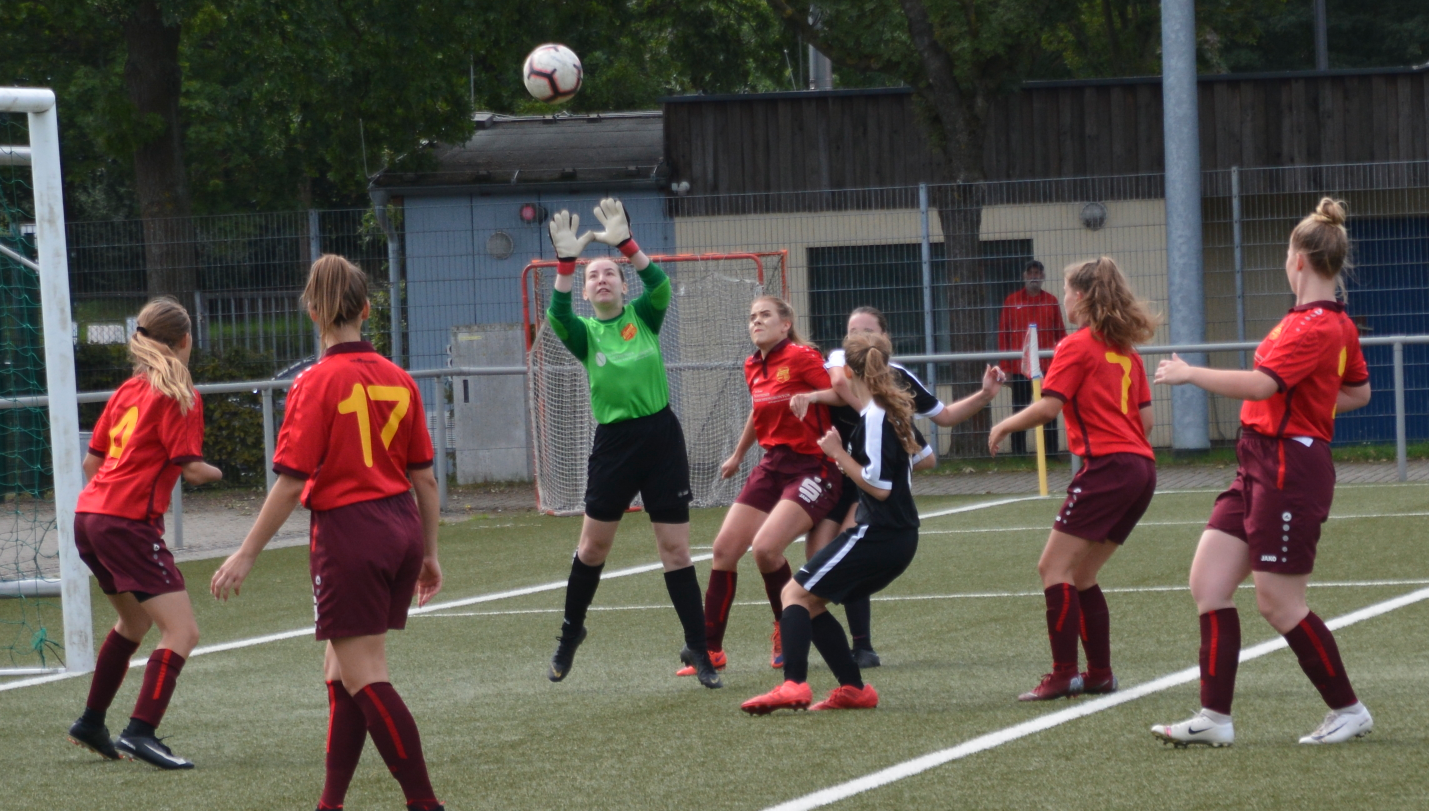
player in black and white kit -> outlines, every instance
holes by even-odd
[[[820,448],[836,461],[859,491],[856,525],[838,535],[803,566],[785,588],[781,633],[783,641],[785,681],[772,691],[744,702],[741,709],[752,714],[766,714],[779,709],[860,709],[877,707],[878,696],[872,685],[865,685],[842,626],[827,610],[827,604],[864,599],[887,586],[908,567],[917,549],[919,520],[911,489],[912,460],[922,449],[914,429],[912,396],[900,385],[888,364],[892,349],[886,335],[861,333],[845,338],[845,373],[852,382],[849,401],[860,404],[860,421],[853,429],[848,450],[836,429],[832,429],[820,440]],[[816,646],[840,684],[822,701],[810,708],[812,693],[807,681],[809,645]]]
[[[947,406],[913,373],[901,364],[889,361],[889,367],[899,384],[912,396],[914,412],[917,417],[927,418],[936,425],[950,427],[964,421],[988,405],[995,397],[1006,377],[994,366],[988,366],[980,391]],[[858,410],[848,405],[850,379],[833,371],[845,366],[845,351],[840,349],[830,352],[827,364],[833,389],[806,395],[795,395],[790,405],[800,417],[810,402],[822,402],[828,406],[831,420],[846,444],[851,441],[852,433],[861,420]],[[812,557],[839,533],[854,526],[855,518],[854,510],[860,490],[846,479],[839,501],[826,517],[807,535],[806,555]],[[871,644],[871,612],[868,600],[864,598],[844,602],[856,662],[863,669],[881,666],[881,660]],[[846,334],[850,336],[862,333],[888,334],[887,319],[878,308],[861,305],[850,313]],[[913,456],[913,470],[924,470],[936,465],[935,452],[917,432],[922,450]]]

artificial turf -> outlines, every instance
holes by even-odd
[[[681,636],[658,570],[603,582],[588,623],[592,632],[566,682],[551,685],[543,676],[559,624],[563,590],[555,589],[415,616],[388,642],[393,679],[421,726],[434,786],[449,808],[760,809],[1070,706],[1069,702],[1021,705],[1014,696],[1034,684],[1049,665],[1036,561],[1058,499],[1013,503],[926,520],[917,560],[873,605],[874,639],[886,665],[865,674],[883,696],[877,711],[744,716],[738,703],[778,683],[768,664],[770,615],[760,581],[747,557],[726,643],[731,662],[722,691],[673,677]],[[1365,740],[1333,747],[1303,747],[1294,741],[1317,725],[1325,708],[1287,650],[1242,665],[1236,704],[1237,742],[1230,750],[1175,750],[1152,741],[1149,724],[1183,719],[1198,706],[1192,682],[1029,736],[838,803],[835,808],[1423,808],[1429,805],[1429,708],[1423,697],[1429,666],[1429,601],[1345,628],[1336,634],[1355,687],[1376,716],[1377,730]],[[1,795],[5,808],[120,809],[294,809],[314,807],[321,785],[327,698],[320,677],[321,647],[306,636],[191,658],[160,733],[198,769],[166,774],[134,763],[107,763],[64,742],[64,728],[81,710],[88,680],[80,678],[0,692],[0,713],[9,761]],[[1112,618],[1114,667],[1125,688],[1192,665],[1198,642],[1194,605],[1182,585],[1214,492],[1159,494],[1137,532],[1102,572]],[[1427,486],[1341,487],[1333,513],[1364,518],[1330,520],[1321,543],[1317,583],[1429,579],[1422,545]],[[563,581],[580,519],[526,515],[474,520],[443,528],[442,560],[448,582],[440,601]],[[183,564],[206,645],[304,627],[312,621],[304,547],[264,553],[240,598],[219,606],[206,593],[217,560]],[[1326,619],[1421,588],[1402,584],[1313,587],[1310,606]],[[402,807],[398,787],[368,745],[346,804],[351,811]],[[628,518],[605,571],[656,561],[649,524],[639,515]],[[1274,636],[1245,590],[1239,598],[1247,646]],[[693,544],[708,547],[724,511],[704,509],[693,517]],[[111,709],[111,729],[121,727],[141,679],[134,672]],[[923,513],[999,498],[920,498]],[[811,681],[817,696],[834,685],[815,654]],[[96,591],[97,635],[112,617]]]

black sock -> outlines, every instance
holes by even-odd
[[[82,715],[79,720],[87,725],[103,727],[105,723],[107,711],[99,711],[86,707]]]
[[[590,566],[582,563],[577,555],[573,556],[571,571],[568,581],[562,636],[568,638],[575,638],[584,626],[587,610],[593,600],[604,564]]]
[[[154,726],[144,721],[131,717],[123,735],[134,737],[154,737],[156,730]]]
[[[843,628],[830,612],[826,611],[811,621],[811,630],[812,642],[816,646],[840,684],[860,688],[864,687],[860,671],[854,660]]]
[[[808,654],[812,634],[810,617],[806,608],[797,604],[784,607],[780,622],[780,627],[784,658],[784,676],[786,680],[801,683],[807,682]]]
[[[844,606],[850,634],[852,638],[853,648],[872,651],[871,638],[871,609],[869,596],[865,595],[845,602]]]
[[[701,592],[693,565],[684,568],[664,573],[666,588],[683,628],[686,646],[697,653],[707,650],[704,612]]]

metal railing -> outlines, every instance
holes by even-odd
[[[1407,481],[1407,443],[1405,399],[1404,346],[1429,344],[1429,335],[1403,335],[1361,338],[1363,346],[1392,346],[1398,481]],[[257,393],[261,396],[267,485],[271,489],[276,477],[270,468],[276,441],[273,391],[292,387],[293,379],[273,379],[196,385],[199,394]],[[1194,356],[1214,352],[1254,351],[1259,342],[1224,342],[1198,344],[1145,346],[1137,348],[1140,354],[1153,356],[1180,353]],[[436,379],[485,376],[527,375],[525,366],[499,367],[451,367],[408,372],[414,379]],[[902,363],[986,362],[1021,358],[1018,352],[981,352],[910,355],[899,355],[895,359]],[[448,475],[445,403],[441,403],[435,423],[433,441],[437,451],[434,464],[441,506],[446,508]],[[48,406],[46,395],[31,396],[0,400],[0,410]],[[174,491],[174,548],[183,548],[181,482]],[[115,392],[99,391],[78,394],[79,403],[105,403]],[[1054,352],[1044,349],[1039,355],[1049,359]]]

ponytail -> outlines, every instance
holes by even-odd
[[[768,301],[773,305],[781,320],[787,321],[789,325],[788,339],[791,343],[802,346],[817,349],[815,344],[802,338],[797,329],[797,318],[792,306],[782,298],[772,295],[763,295],[756,298],[753,302]]]
[[[887,335],[870,333],[859,333],[847,337],[843,343],[847,365],[868,388],[873,399],[886,413],[903,448],[910,454],[916,454],[920,449],[913,426],[914,404],[912,396],[901,384],[889,365],[892,349]]]
[[[335,254],[325,254],[313,263],[303,295],[303,301],[309,308],[320,333],[325,335],[360,318],[367,301],[368,288],[366,275],[362,270],[343,257]]]
[[[177,345],[190,333],[190,318],[181,304],[174,298],[165,296],[151,300],[139,313],[137,330],[130,336],[128,347],[135,374],[145,374],[151,386],[160,393],[177,401],[181,413],[186,413],[193,407],[195,396],[191,374],[186,365],[176,354]]]
[[[1103,256],[1098,259],[1069,265],[1063,272],[1070,288],[1083,294],[1082,300],[1075,305],[1079,320],[1100,336],[1105,343],[1125,350],[1152,339],[1159,320],[1146,304],[1136,297],[1125,277],[1111,258]]]

